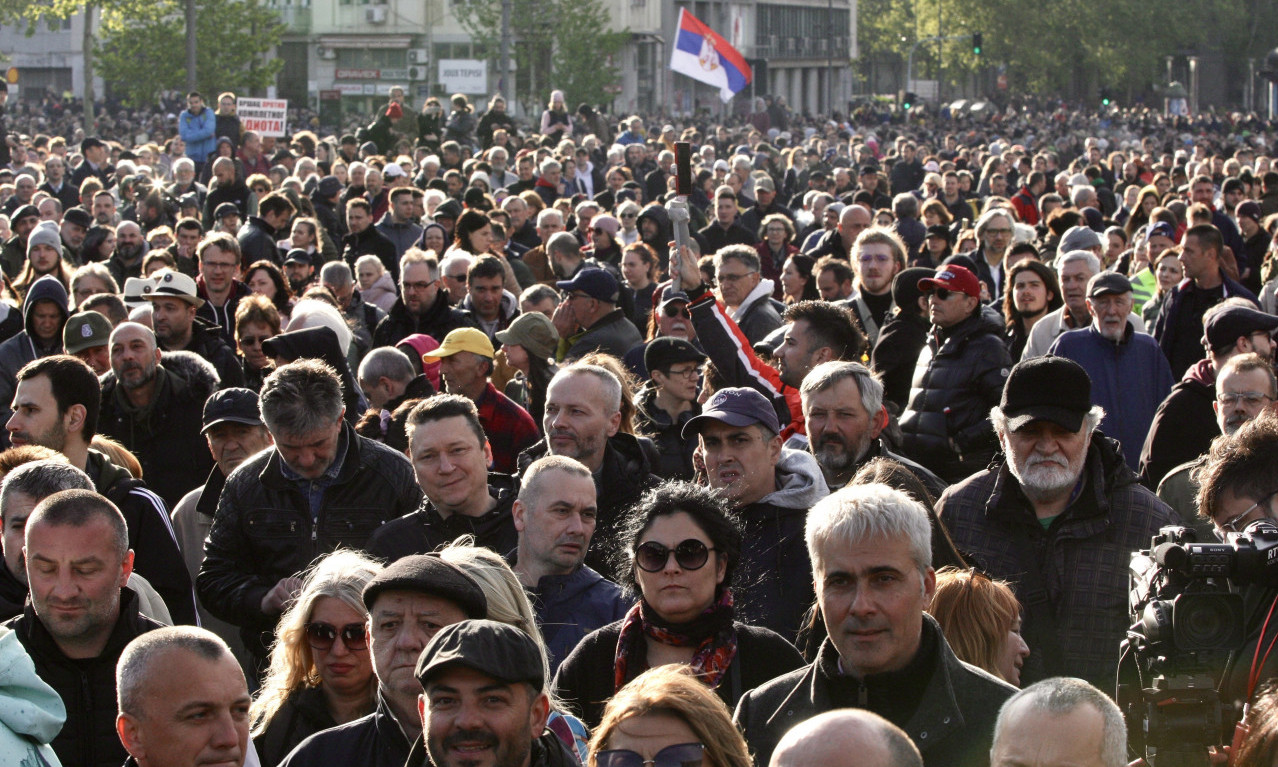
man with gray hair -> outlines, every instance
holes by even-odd
[[[319,273],[320,283],[330,291],[337,300],[339,309],[352,331],[355,338],[355,355],[360,358],[372,348],[373,334],[379,323],[387,314],[377,306],[364,300],[356,286],[350,266],[341,261],[333,261],[324,264]]]
[[[1019,767],[1023,765],[1094,765],[1098,767],[1124,767],[1127,763],[1127,728],[1121,710],[1105,693],[1080,678],[1055,677],[1036,683],[1016,693],[1004,703],[998,715],[990,757],[991,767]]]
[[[597,509],[595,489],[591,473],[583,464],[569,457],[550,455],[533,462],[524,472],[518,496],[512,507],[515,528],[518,533],[517,557],[514,569],[534,605],[538,626],[542,629],[552,676],[559,665],[587,634],[624,617],[630,605],[616,584],[606,579],[584,562],[596,527]]]
[[[371,351],[361,362],[358,373],[358,382],[372,408],[392,412],[406,400],[429,397],[436,392],[425,374],[417,374],[412,362],[404,351],[397,347],[380,347]]]
[[[240,627],[247,648],[257,661],[264,661],[278,617],[291,602],[300,584],[297,576],[318,555],[342,547],[364,548],[371,533],[384,523],[413,511],[421,497],[411,465],[403,454],[357,434],[344,419],[342,387],[337,372],[320,360],[306,359],[283,365],[266,378],[260,396],[260,414],[275,444],[246,461],[228,477],[218,502],[197,581],[198,595],[213,615]]]
[[[925,245],[927,227],[919,219],[919,199],[909,192],[902,192],[892,197],[892,208],[895,218],[891,229],[907,246],[911,263],[918,259]]]
[[[762,278],[760,257],[753,246],[727,245],[714,253],[714,264],[719,293],[727,313],[736,323],[752,345],[758,343],[782,325],[779,311],[772,298],[774,284],[772,280]]]
[[[841,709],[824,713],[797,725],[786,733],[772,755],[770,767],[923,767],[923,761],[918,749],[903,730],[877,714],[857,709]]]
[[[990,295],[996,304],[1001,304],[1005,283],[1005,271],[1003,260],[1013,242],[1015,231],[1015,220],[1011,212],[1004,208],[995,207],[988,210],[979,217],[975,225],[975,231],[979,244],[977,249],[966,254],[976,265],[976,274],[987,287]]]
[[[1062,247],[1062,255],[1057,257],[1055,266],[1059,279],[1064,305],[1042,317],[1033,327],[1021,358],[1026,360],[1047,354],[1057,337],[1070,330],[1088,327],[1092,321],[1090,310],[1087,305],[1087,286],[1092,277],[1101,272],[1101,264],[1097,255],[1085,250],[1066,250]],[[1136,313],[1129,313],[1128,322],[1134,332],[1146,332],[1145,322]]]
[[[805,537],[817,593],[817,605],[828,632],[812,664],[784,675],[746,693],[739,701],[734,717],[760,767],[767,764],[788,729],[828,711],[845,708],[866,710],[880,715],[904,731],[917,744],[926,766],[985,764],[997,710],[1016,688],[957,658],[936,621],[924,612],[937,586],[931,555],[931,529],[925,508],[905,494],[881,484],[845,487],[815,505],[807,516]]]
[[[989,577],[1009,580],[1024,607],[1023,636],[1033,650],[1020,676],[1027,684],[1057,674],[1077,676],[1111,686],[1117,670],[1118,648],[1129,625],[1127,564],[1131,552],[1145,547],[1162,526],[1178,524],[1178,515],[1141,484],[1125,463],[1118,443],[1095,430],[1104,416],[1103,409],[1092,404],[1091,381],[1082,365],[1063,357],[1047,356],[1020,362],[1008,376],[1000,402],[990,413],[1002,452],[990,467],[947,489],[935,507],[958,548],[980,561]]]
[[[125,646],[116,668],[118,712],[114,725],[120,741],[130,755],[125,767],[177,767],[181,765],[214,763],[240,767],[248,754],[249,716],[248,711],[251,700],[243,671],[224,641],[208,631],[197,627],[164,627],[138,637]]]
[[[399,267],[400,297],[377,326],[373,336],[373,347],[394,346],[408,336],[419,333],[429,335],[439,342],[455,328],[472,326],[464,313],[452,306],[448,290],[441,285],[440,262],[426,252],[412,247],[400,260]]]

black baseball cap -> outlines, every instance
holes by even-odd
[[[299,248],[293,248],[287,252],[285,260],[286,264],[291,262],[302,263],[309,265],[313,265],[313,260],[311,254],[306,250]]]
[[[649,373],[655,370],[663,370],[672,365],[688,362],[695,362],[700,365],[707,357],[690,342],[682,338],[667,336],[661,336],[650,341],[644,352],[644,364]]]
[[[1085,417],[1092,407],[1090,395],[1091,381],[1085,369],[1074,361],[1064,357],[1048,355],[1024,360],[1012,368],[1005,383],[999,407],[1008,420],[1008,429],[1015,431],[1034,421],[1043,420],[1054,423],[1071,432],[1080,432]]]
[[[214,392],[206,401],[203,410],[201,433],[205,433],[212,427],[225,422],[230,422],[251,425],[263,425],[260,415],[259,404],[259,395],[250,389],[239,387],[231,387]]]
[[[471,619],[452,624],[441,629],[431,640],[420,655],[415,668],[415,676],[424,688],[430,678],[439,672],[454,666],[467,667],[507,684],[527,683],[539,690],[545,685],[545,673],[541,651],[536,642],[525,632],[508,624],[486,619]]]
[[[1120,295],[1132,292],[1133,288],[1129,279],[1120,273],[1109,271],[1105,271],[1093,276],[1088,283],[1086,297],[1094,298],[1106,295]]]
[[[216,207],[214,217],[218,219],[232,215],[239,216],[239,209],[233,202],[223,202]]]

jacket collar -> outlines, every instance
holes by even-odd
[[[343,418],[341,428],[346,444],[345,452],[335,460],[342,460],[342,466],[331,484],[335,486],[347,483],[353,479],[360,469],[361,451],[360,439],[347,420]],[[282,459],[277,448],[271,447],[268,459],[259,475],[259,479],[264,485],[277,489],[287,489],[293,485],[284,475]]]

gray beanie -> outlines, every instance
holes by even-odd
[[[34,245],[40,244],[52,246],[58,253],[61,258],[63,251],[59,227],[54,221],[43,221],[32,230],[29,236],[27,250],[28,258]]]

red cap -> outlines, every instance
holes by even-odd
[[[942,266],[934,277],[921,279],[917,285],[919,290],[925,293],[930,292],[937,288],[944,288],[952,291],[964,293],[974,298],[980,298],[980,281],[970,270],[958,265],[947,264]]]
[[[397,120],[403,117],[402,107],[398,102],[391,102],[386,112],[386,115],[393,120]]]

